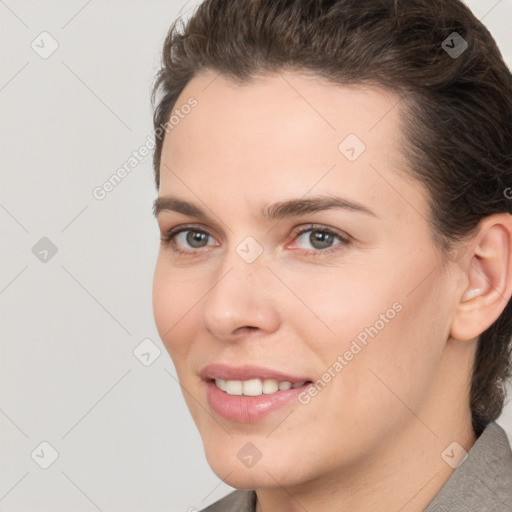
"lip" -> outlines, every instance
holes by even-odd
[[[294,376],[267,368],[249,365],[234,367],[223,364],[211,364],[206,366],[201,370],[200,375],[203,380],[221,379],[230,380],[246,380],[258,378],[261,379],[274,379],[279,382],[288,381],[292,383],[307,381],[312,379],[307,376]]]
[[[262,367],[250,366],[232,367],[220,364],[214,364],[206,366],[200,373],[205,385],[208,403],[212,411],[218,415],[228,420],[240,423],[256,423],[275,411],[293,403],[297,404],[299,395],[311,385],[313,385],[310,378],[294,376]],[[303,386],[275,392],[270,394],[263,394],[258,396],[230,395],[217,387],[214,381],[215,378],[229,380],[247,380],[256,378],[265,379],[274,379],[280,382],[287,381],[293,383],[305,381],[311,381]]]

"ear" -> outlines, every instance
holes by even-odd
[[[512,215],[505,213],[488,216],[480,222],[478,232],[467,244],[467,252],[459,264],[464,266],[464,278],[460,296],[452,322],[450,336],[456,340],[468,340],[476,338],[496,321],[506,306],[512,295]]]

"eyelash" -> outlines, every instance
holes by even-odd
[[[315,225],[310,225],[297,231],[294,235],[294,240],[309,231],[315,231],[328,234],[337,238],[342,242],[327,249],[306,249],[303,254],[306,256],[323,256],[341,250],[340,246],[346,246],[350,244],[350,241],[348,235],[344,236],[332,229],[327,227]],[[200,249],[188,251],[178,248],[173,240],[180,232],[192,231],[204,234],[208,236],[213,236],[206,231],[190,225],[187,225],[171,229],[162,237],[159,238],[165,246],[170,246],[175,254],[194,257],[195,256],[201,256],[202,248]]]

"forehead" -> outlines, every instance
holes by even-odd
[[[181,107],[193,99],[197,104],[173,126],[164,140],[160,173],[162,194],[179,189],[187,196],[217,186],[224,195],[253,196],[261,191],[270,199],[280,200],[285,192],[287,196],[302,196],[314,188],[314,193],[323,193],[335,189],[372,200],[378,195],[396,202],[400,194],[393,184],[397,179],[408,183],[399,184],[398,189],[412,187],[418,197],[412,198],[421,210],[424,192],[420,184],[408,178],[408,163],[402,155],[403,140],[400,97],[386,89],[361,85],[341,86],[312,75],[288,71],[260,76],[252,82],[240,84],[214,71],[208,71],[191,80],[177,100],[173,113],[179,113]]]
[[[233,128],[244,126],[244,132],[237,132],[239,138],[249,133],[253,137],[268,134],[283,128],[282,136],[323,131],[327,139],[335,142],[346,133],[356,133],[365,141],[384,133],[388,139],[398,135],[400,116],[400,97],[386,88],[360,84],[356,85],[343,85],[335,84],[310,73],[286,71],[260,75],[248,82],[239,83],[211,69],[191,79],[176,101],[174,112],[179,111],[181,107],[193,98],[197,101],[197,106],[190,114],[196,132],[200,129],[210,132],[211,137],[222,139]],[[181,114],[179,124],[173,127],[171,139],[179,139],[183,125],[191,124]],[[209,130],[210,125],[215,126],[216,130]]]

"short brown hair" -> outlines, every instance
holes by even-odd
[[[154,130],[165,125],[181,92],[193,77],[205,70],[213,70],[241,83],[247,83],[260,74],[287,69],[312,72],[337,84],[366,84],[384,86],[403,97],[402,107],[407,145],[403,150],[411,164],[411,174],[427,187],[430,197],[430,220],[434,238],[446,255],[454,243],[470,236],[482,219],[493,214],[512,211],[512,202],[505,191],[512,187],[512,77],[491,34],[461,1],[452,0],[205,0],[185,25],[179,18],[170,28],[163,47],[162,67],[154,85],[152,100],[160,93],[160,98],[154,112]],[[512,376],[512,303],[510,299],[498,320],[480,335],[473,371],[470,395],[473,429],[478,437],[488,423],[500,416],[504,405],[506,380]],[[158,189],[163,138],[157,135],[154,157],[155,182]],[[457,45],[462,54],[449,53]]]

